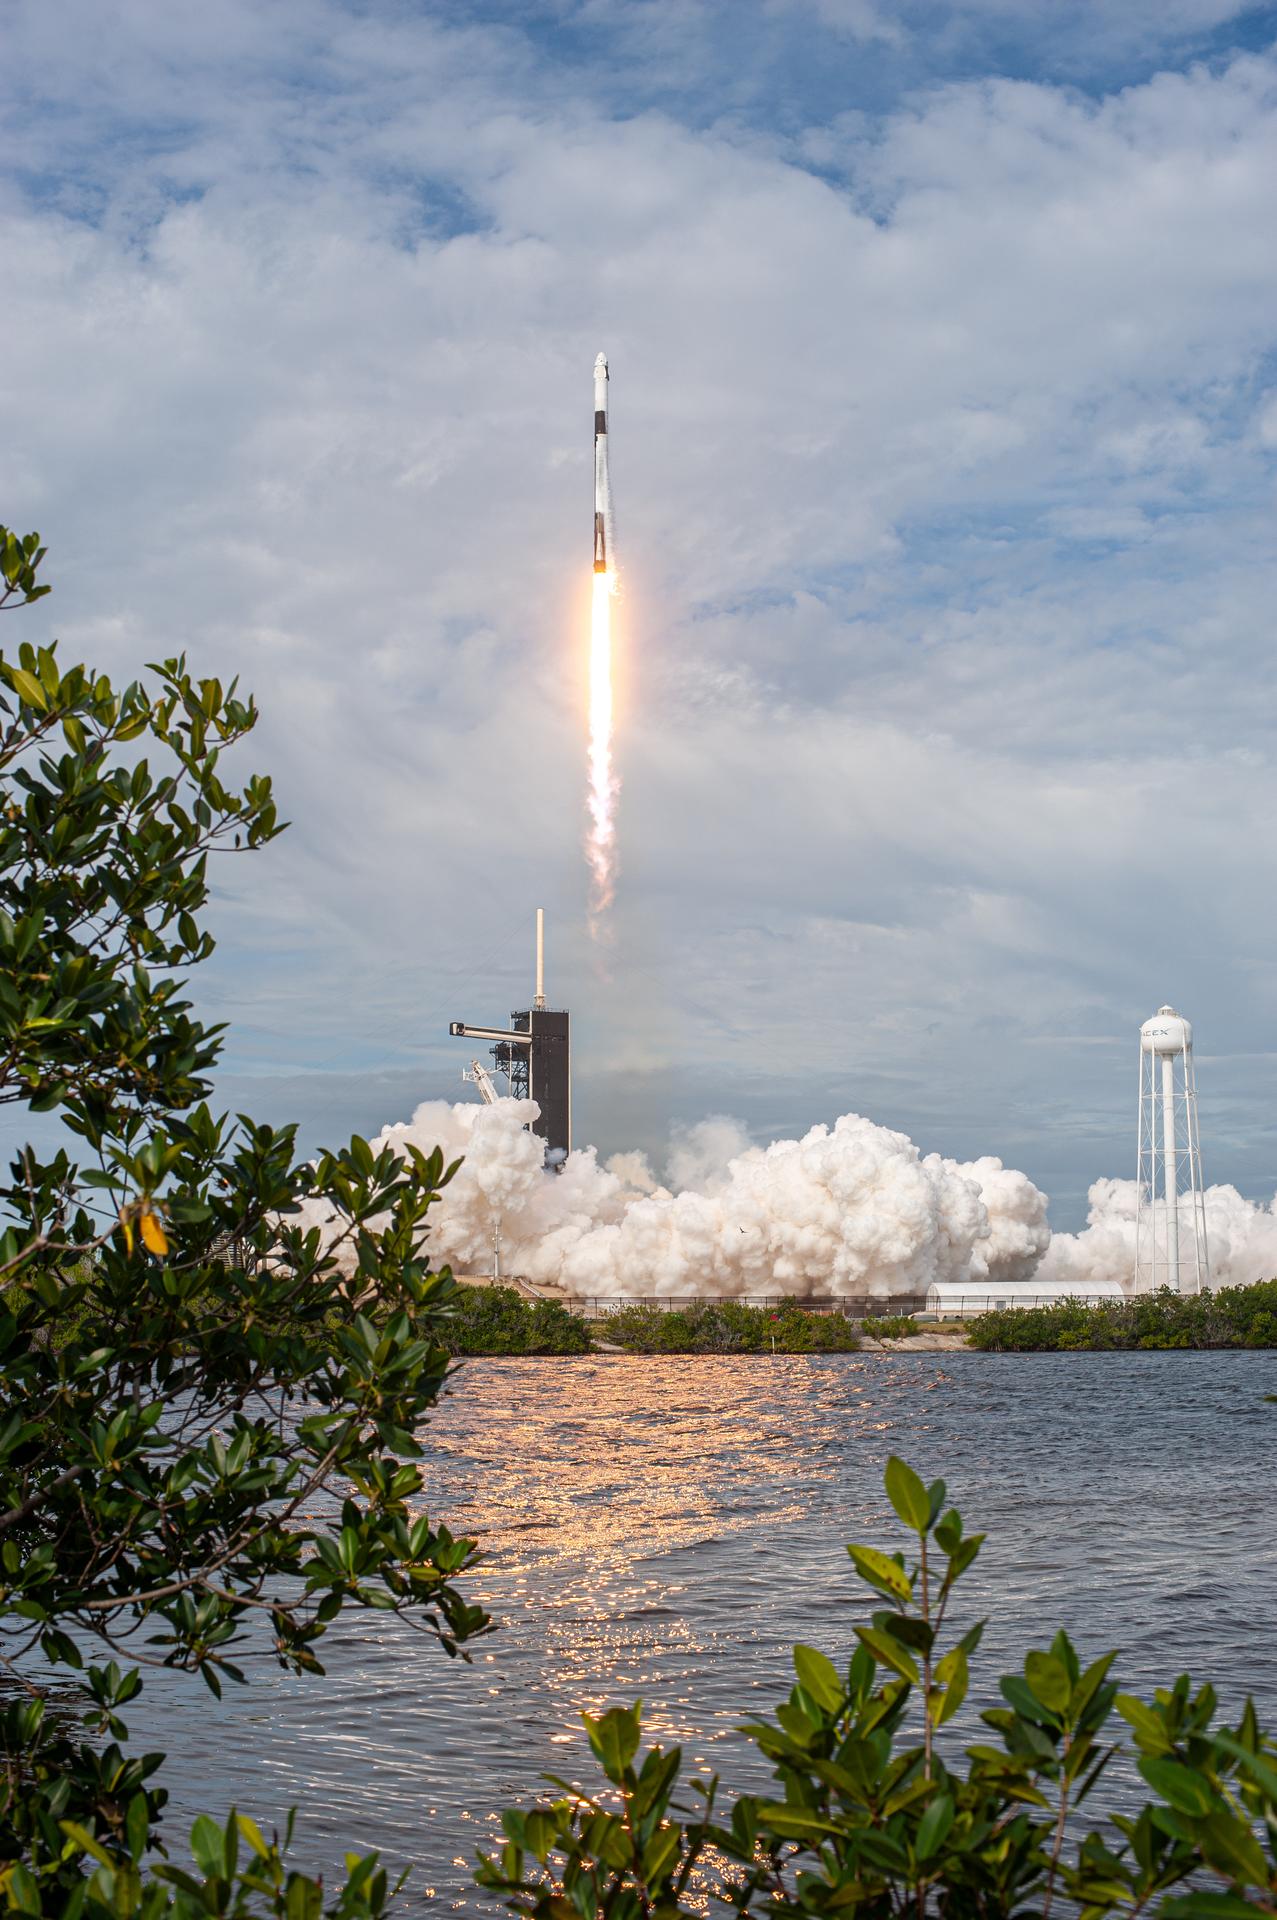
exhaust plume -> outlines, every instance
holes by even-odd
[[[1116,1280],[1128,1293],[1132,1289],[1135,1265],[1136,1227],[1136,1181],[1105,1177],[1089,1187],[1088,1226],[1078,1234],[1054,1234],[1038,1274],[1042,1282],[1086,1292],[1092,1279]],[[1233,1185],[1220,1185],[1206,1188],[1204,1201],[1212,1287],[1249,1284],[1277,1276],[1277,1199],[1265,1206],[1245,1200]]]
[[[597,935],[604,915],[613,901],[615,886],[615,810],[618,788],[613,766],[612,740],[614,709],[612,681],[612,601],[615,590],[615,573],[595,571],[593,577],[589,686],[588,810],[587,856],[591,880],[589,915],[591,931]]]
[[[1027,1177],[990,1158],[965,1165],[921,1152],[907,1137],[854,1114],[763,1149],[751,1145],[734,1122],[716,1118],[675,1135],[667,1184],[658,1184],[642,1155],[625,1153],[601,1166],[593,1148],[572,1152],[558,1175],[544,1171],[542,1142],[527,1131],[531,1102],[499,1099],[494,1105],[425,1103],[408,1123],[389,1127],[374,1145],[442,1147],[446,1160],[464,1156],[463,1165],[430,1217],[433,1259],[467,1273],[488,1273],[499,1237],[502,1271],[580,1296],[817,1295],[826,1297],[920,1293],[934,1280],[1013,1285],[1031,1276],[1049,1241],[1045,1198]]]
[[[921,1152],[908,1137],[853,1114],[765,1148],[754,1147],[738,1122],[719,1115],[673,1131],[663,1183],[640,1152],[619,1153],[601,1165],[593,1147],[571,1152],[558,1175],[545,1169],[543,1142],[527,1129],[536,1103],[500,1098],[495,1104],[428,1102],[377,1137],[374,1147],[414,1144],[464,1162],[432,1213],[429,1246],[434,1261],[468,1274],[489,1274],[499,1239],[502,1272],[579,1297],[880,1296],[923,1293],[932,1282],[956,1282],[974,1293],[1095,1292],[1107,1283],[1132,1292],[1135,1261],[1135,1181],[1106,1178],[1092,1184],[1087,1228],[1076,1234],[1049,1232],[1046,1197],[1026,1175],[989,1156],[965,1164]],[[1213,1285],[1248,1284],[1277,1275],[1277,1201],[1256,1206],[1231,1186],[1214,1186],[1204,1195]],[[328,1226],[330,1217],[308,1205],[304,1223]]]

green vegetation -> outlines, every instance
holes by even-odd
[[[1117,1688],[1111,1652],[1084,1668],[1064,1632],[999,1681],[1003,1705],[986,1709],[964,1750],[945,1728],[964,1705],[983,1623],[957,1631],[949,1620],[956,1590],[982,1546],[945,1502],[944,1482],[928,1485],[894,1456],[884,1475],[889,1501],[913,1542],[913,1556],[855,1544],[848,1549],[856,1572],[877,1599],[848,1665],[804,1644],[793,1649],[797,1684],[775,1714],[743,1729],[773,1768],[774,1791],[727,1799],[717,1779],[685,1778],[680,1748],[642,1750],[639,1705],[584,1718],[602,1783],[587,1790],[555,1778],[555,1796],[532,1811],[506,1811],[504,1846],[480,1860],[478,1883],[530,1920],[669,1920],[716,1911],[822,1920],[999,1920],[1075,1912],[1087,1920],[1155,1913],[1167,1920],[1251,1920],[1277,1912],[1277,1743],[1262,1733],[1249,1700],[1236,1723],[1219,1723],[1215,1691],[1182,1675],[1147,1701]],[[1089,1798],[1120,1753],[1141,1785],[1115,1791],[1129,1809],[1111,1820],[1090,1818]]]
[[[911,1315],[895,1315],[878,1318],[866,1318],[860,1324],[860,1330],[866,1337],[876,1340],[893,1340],[905,1338],[920,1331],[918,1325]]]
[[[857,1350],[860,1340],[843,1314],[822,1315],[803,1310],[793,1299],[786,1299],[773,1309],[750,1307],[735,1301],[697,1302],[666,1310],[645,1306],[624,1307],[599,1324],[602,1337],[630,1351],[648,1353],[844,1352]]]
[[[590,1333],[586,1323],[558,1303],[542,1300],[527,1302],[514,1288],[495,1285],[488,1287],[459,1287],[451,1315],[439,1334],[442,1343],[453,1355],[574,1355],[591,1351]]]
[[[213,1693],[247,1678],[243,1655],[263,1651],[292,1672],[319,1674],[322,1635],[347,1607],[395,1611],[453,1652],[489,1625],[458,1585],[476,1551],[423,1512],[416,1432],[441,1391],[450,1365],[444,1341],[458,1292],[419,1253],[429,1208],[452,1172],[438,1155],[374,1153],[364,1141],[299,1162],[292,1130],[214,1116],[206,1103],[223,1033],[194,1016],[183,982],[214,946],[202,923],[210,855],[264,847],[280,830],[268,779],[223,786],[223,757],[256,723],[253,704],[173,658],[118,693],[106,677],[26,645],[0,660],[0,1101],[59,1116],[66,1145],[44,1156],[24,1148],[0,1190],[0,1660],[7,1682],[0,1714],[0,1898],[11,1912],[79,1920],[254,1912],[314,1920],[324,1900],[319,1883],[292,1872],[247,1817],[196,1823],[191,1875],[164,1859],[162,1754],[129,1754],[124,1715],[152,1665],[196,1675]],[[39,597],[40,541],[0,531],[0,606],[12,610]],[[354,1919],[380,1912],[389,1894],[384,1871],[350,1855],[348,1884],[330,1891],[329,1910]],[[334,1223],[330,1240],[297,1224],[299,1202],[318,1201]]]
[[[1181,1296],[1166,1288],[1149,1295],[1087,1307],[1074,1300],[1047,1307],[990,1312],[969,1322],[970,1345],[989,1351],[1037,1351],[1234,1348],[1277,1348],[1277,1280],[1248,1286],[1236,1286],[1194,1296]]]

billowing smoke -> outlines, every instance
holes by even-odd
[[[623,1154],[600,1166],[593,1148],[571,1153],[559,1175],[543,1171],[541,1142],[527,1131],[529,1103],[502,1099],[493,1105],[425,1103],[407,1124],[390,1127],[375,1145],[411,1142],[465,1161],[431,1216],[431,1253],[460,1272],[489,1272],[498,1239],[502,1270],[579,1296],[800,1295],[842,1296],[922,1293],[934,1280],[1012,1285],[1030,1278],[1050,1239],[1044,1195],[1022,1174],[989,1157],[968,1165],[921,1153],[907,1137],[854,1114],[763,1149],[752,1146],[735,1122],[714,1118],[675,1135],[666,1185],[658,1185],[643,1155]]]
[[[1135,1257],[1136,1182],[1107,1178],[1095,1182],[1089,1190],[1088,1226],[1078,1234],[1055,1234],[1038,1272],[1039,1282],[1086,1292],[1093,1281],[1114,1280],[1128,1291],[1133,1284]],[[1264,1207],[1245,1200],[1231,1184],[1207,1188],[1205,1195],[1206,1227],[1212,1286],[1247,1284],[1277,1276],[1277,1200]]]
[[[674,1193],[694,1189],[707,1194],[719,1194],[729,1182],[731,1162],[752,1151],[752,1144],[746,1131],[739,1122],[729,1117],[714,1115],[689,1126],[677,1126],[673,1129],[666,1170],[666,1184]]]
[[[907,1137],[854,1114],[763,1149],[752,1145],[738,1122],[718,1115],[673,1132],[663,1184],[640,1152],[620,1153],[601,1165],[593,1147],[571,1153],[558,1175],[543,1168],[543,1143],[529,1131],[530,1103],[504,1099],[493,1104],[430,1102],[380,1136],[375,1146],[411,1143],[464,1162],[431,1216],[430,1248],[434,1259],[464,1273],[489,1274],[498,1245],[502,1272],[578,1296],[885,1296],[921,1293],[933,1282],[956,1282],[972,1290],[1091,1293],[1107,1283],[1131,1290],[1135,1257],[1135,1182],[1108,1178],[1091,1186],[1088,1225],[1079,1234],[1050,1234],[1045,1196],[1026,1176],[990,1156],[965,1164],[922,1153]],[[1214,1186],[1205,1195],[1212,1284],[1246,1284],[1277,1275],[1277,1203],[1256,1207],[1230,1186]]]

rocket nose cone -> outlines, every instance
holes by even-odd
[[[608,362],[605,354],[601,352],[597,355],[594,365],[596,374],[601,373],[606,377],[608,370]]]

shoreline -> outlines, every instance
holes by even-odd
[[[512,1286],[461,1285],[453,1299],[440,1341],[456,1356],[584,1354],[591,1351],[637,1355],[807,1353],[953,1354],[966,1351],[1021,1352],[1277,1350],[1277,1280],[1189,1296],[1168,1292],[1090,1306],[1075,1298],[1044,1307],[1015,1306],[976,1315],[834,1313],[787,1298],[765,1306],[736,1300],[664,1300],[634,1304],[528,1297]]]

